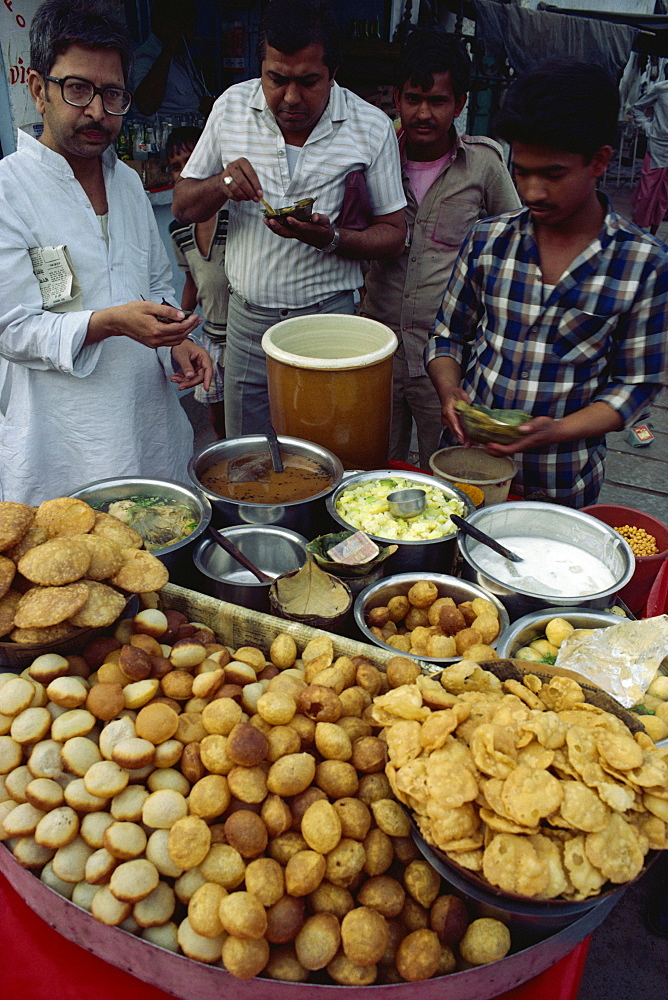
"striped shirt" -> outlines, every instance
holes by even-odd
[[[213,339],[225,340],[227,321],[228,297],[228,284],[224,270],[228,213],[226,208],[217,213],[216,226],[206,255],[200,251],[196,238],[196,224],[181,225],[175,219],[169,227],[175,259],[180,269],[190,274],[197,289],[197,304],[204,318],[202,332]]]
[[[495,408],[520,409],[558,419],[600,400],[612,406],[628,426],[633,424],[659,391],[668,355],[668,257],[661,243],[615,213],[603,198],[607,211],[599,236],[576,258],[549,292],[542,282],[539,255],[528,208],[476,224],[461,249],[441,307],[432,339],[425,349],[425,364],[440,356],[453,357],[463,369],[462,385],[474,401]],[[520,469],[512,487],[524,495],[540,489],[559,502],[579,507],[595,502],[604,477],[605,436],[594,436],[578,441],[554,444],[539,451],[515,454]]]
[[[216,101],[201,137],[181,176],[203,179],[221,172],[227,163],[245,156],[255,169],[267,200],[277,210],[302,198],[315,197],[315,211],[334,221],[341,210],[346,177],[351,171],[364,170],[373,213],[376,217],[397,211],[405,205],[397,141],[390,119],[383,112],[334,83],[328,105],[299,153],[294,173],[290,177],[285,141],[264,96],[259,79],[233,85]],[[232,288],[248,301],[261,306],[277,308],[298,308],[310,305],[337,293],[358,288],[363,282],[360,262],[343,258],[335,254],[322,254],[300,241],[279,237],[264,225],[261,206],[255,202],[228,202],[229,218],[226,269]]]

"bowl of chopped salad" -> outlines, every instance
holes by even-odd
[[[430,572],[451,573],[456,557],[457,528],[449,517],[453,513],[466,518],[475,508],[468,496],[458,489],[427,474],[394,471],[386,469],[356,473],[345,477],[326,501],[327,510],[334,521],[343,527],[363,530],[375,541],[381,544],[397,544],[397,551],[386,561],[386,574],[410,572]],[[419,488],[426,492],[425,509],[416,517],[400,518],[391,515],[387,496],[396,490]]]
[[[171,581],[189,587],[195,580],[192,568],[192,554],[195,544],[211,522],[212,510],[209,501],[203,493],[191,486],[165,479],[120,477],[92,482],[69,495],[85,501],[93,508],[111,514],[130,526],[141,535],[145,548],[162,561],[169,570]]]

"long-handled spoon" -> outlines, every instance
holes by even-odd
[[[450,518],[455,525],[464,533],[489,547],[504,557],[514,562],[523,562],[522,558],[476,527],[468,523],[466,520],[455,514],[451,514]]]
[[[245,568],[255,575],[260,582],[267,583],[271,583],[273,578],[262,571],[246,556],[242,552],[232,541],[227,538],[214,527],[209,525],[208,531],[217,543]]]
[[[280,473],[284,471],[284,464],[281,455],[279,442],[275,430],[270,423],[266,433],[274,472]]]

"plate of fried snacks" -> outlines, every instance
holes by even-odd
[[[288,217],[292,217],[299,221],[307,222],[311,220],[314,198],[304,198],[297,201],[292,205],[283,207],[279,209],[272,209],[271,206],[265,206],[262,211],[265,218],[272,219],[289,228]]]
[[[594,899],[635,879],[644,869],[648,852],[668,848],[668,749],[658,749],[634,718],[602,692],[562,676],[528,672],[509,660],[480,665],[464,659],[432,677],[419,677],[376,698],[370,715],[384,729],[389,758],[387,772],[394,794],[409,809],[422,838],[444,860],[443,868],[465,873],[470,883],[486,886],[492,892],[515,899],[562,904]]]
[[[13,502],[0,502],[0,638],[0,662],[13,663],[12,650],[49,646],[77,635],[84,630],[109,626],[125,611],[129,595],[157,591],[168,582],[168,571],[156,557],[144,550],[141,535],[112,515],[95,510],[83,501],[66,496],[46,501],[36,508]]]
[[[322,633],[299,648],[291,634],[280,633],[263,649],[251,644],[229,649],[217,641],[213,631],[176,611],[147,608],[91,642],[83,651],[83,669],[75,676],[67,659],[50,654],[37,657],[22,675],[6,675],[0,686],[0,719],[8,721],[0,742],[0,761],[7,797],[0,805],[0,835],[18,863],[106,927],[121,927],[147,942],[210,965],[221,963],[232,976],[351,986],[419,981],[503,959],[512,947],[511,934],[501,920],[478,919],[420,855],[410,835],[409,817],[394,796],[385,773],[387,746],[362,716],[390,680],[364,656],[336,656],[331,636]],[[413,680],[420,671],[415,662],[403,660]]]

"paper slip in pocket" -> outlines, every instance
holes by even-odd
[[[34,273],[39,283],[44,309],[59,312],[80,310],[82,306],[81,294],[82,290],[66,245],[56,246],[31,248],[29,251]]]

